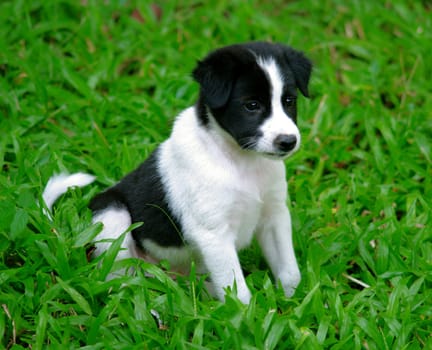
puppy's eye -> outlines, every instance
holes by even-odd
[[[290,107],[295,105],[296,101],[296,97],[292,96],[285,96],[287,97],[283,98],[283,103],[286,107]]]
[[[255,112],[260,110],[262,106],[261,105],[258,101],[249,101],[245,103],[244,106],[245,109],[250,112]]]

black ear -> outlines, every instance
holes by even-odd
[[[192,73],[193,78],[200,84],[201,90],[201,95],[206,105],[212,109],[216,109],[222,107],[227,103],[232,90],[233,85],[239,73],[239,70],[244,70],[245,63],[249,62],[253,62],[253,57],[251,53],[238,46],[232,46],[217,50],[211,53],[203,60],[198,62],[197,66]]]
[[[223,65],[219,63],[213,56],[211,59],[208,58],[202,61],[199,61],[197,66],[194,70],[192,74],[195,80],[200,84],[201,92],[201,96],[204,100],[204,103],[212,109],[220,108],[227,103],[232,87],[232,78],[230,78],[232,71],[228,65],[223,70]]]
[[[293,72],[297,87],[305,97],[309,97],[308,86],[311,74],[312,68],[312,64],[310,60],[304,56],[302,52],[292,49],[288,47],[285,47],[284,53],[287,60]]]

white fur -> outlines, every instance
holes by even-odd
[[[95,223],[99,222],[103,223],[103,230],[98,235],[95,240],[96,242],[96,249],[93,255],[98,256],[108,249],[112,241],[116,239],[129,228],[132,223],[129,212],[125,208],[109,207],[107,209],[97,212],[92,221]],[[133,257],[137,257],[138,255],[135,251],[135,245],[131,233],[128,233],[125,238],[122,245],[122,250],[119,252],[118,259],[123,259]]]

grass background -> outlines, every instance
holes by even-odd
[[[432,152],[432,12],[429,1],[279,1],[156,2],[136,1],[34,1],[17,0],[0,2],[0,348],[163,349],[432,349]],[[284,42],[306,52],[315,64],[310,100],[300,99],[299,123],[303,136],[302,150],[286,163],[296,247],[303,279],[293,299],[285,299],[281,288],[274,287],[267,268],[256,245],[241,255],[254,297],[247,308],[230,295],[225,305],[208,298],[201,279],[193,274],[172,281],[163,269],[134,260],[123,264],[136,267],[136,274],[105,282],[106,272],[112,267],[116,246],[100,261],[87,262],[87,246],[100,227],[91,225],[86,205],[93,194],[111,184],[138,165],[168,135],[174,116],[195,101],[198,88],[189,75],[197,59],[202,58],[208,51],[227,44],[258,39]],[[44,185],[53,172],[66,171],[87,171],[98,176],[98,184],[82,190],[72,190],[60,200],[53,223],[48,221],[37,205]],[[163,321],[158,325],[149,310],[157,310]],[[156,278],[145,278],[145,272],[152,272]]]

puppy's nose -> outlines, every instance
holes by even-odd
[[[274,145],[277,150],[284,152],[288,152],[295,148],[295,147],[297,143],[297,138],[295,135],[291,135],[281,134],[276,137],[274,141]]]

